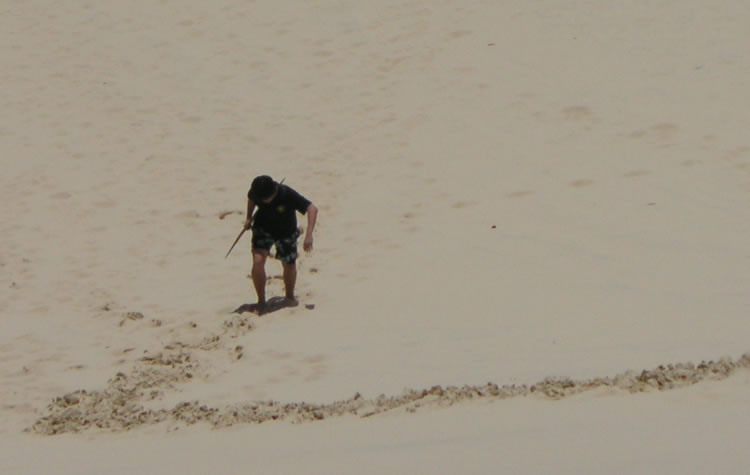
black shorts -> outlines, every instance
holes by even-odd
[[[297,247],[297,241],[300,234],[298,229],[289,237],[278,239],[273,236],[262,228],[253,228],[252,243],[252,248],[269,251],[274,244],[276,248],[276,258],[287,264],[294,264],[298,256]]]

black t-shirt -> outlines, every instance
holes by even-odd
[[[253,228],[260,228],[269,233],[276,238],[283,238],[291,236],[297,230],[297,222],[295,210],[305,214],[311,202],[290,187],[279,183],[277,196],[269,203],[259,202],[254,202],[258,209],[253,218]],[[248,199],[252,199],[248,191]]]

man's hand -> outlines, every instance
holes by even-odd
[[[313,239],[311,235],[307,235],[304,240],[303,245],[303,249],[307,252],[308,252],[312,251],[313,247]]]
[[[251,225],[252,221],[251,219],[246,219],[243,225],[243,229],[246,230],[247,230],[251,229]]]

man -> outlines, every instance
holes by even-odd
[[[247,215],[243,229],[252,229],[252,249],[253,265],[251,275],[258,299],[256,309],[258,313],[263,313],[266,305],[265,290],[266,280],[265,263],[273,244],[276,248],[276,257],[282,262],[286,299],[291,303],[296,303],[294,291],[296,280],[297,239],[301,235],[297,225],[296,211],[307,215],[308,222],[302,248],[308,253],[313,247],[313,232],[316,222],[318,210],[311,202],[290,187],[274,181],[270,176],[260,175],[253,180],[248,195]],[[258,209],[253,217],[256,205]]]

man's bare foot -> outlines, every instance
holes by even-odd
[[[295,307],[299,305],[298,301],[294,296],[290,297],[289,296],[285,296],[285,300],[284,302],[285,306],[291,307]]]
[[[262,315],[266,312],[267,308],[267,305],[265,301],[261,302],[259,302],[255,304],[254,308],[254,312],[258,315]]]

